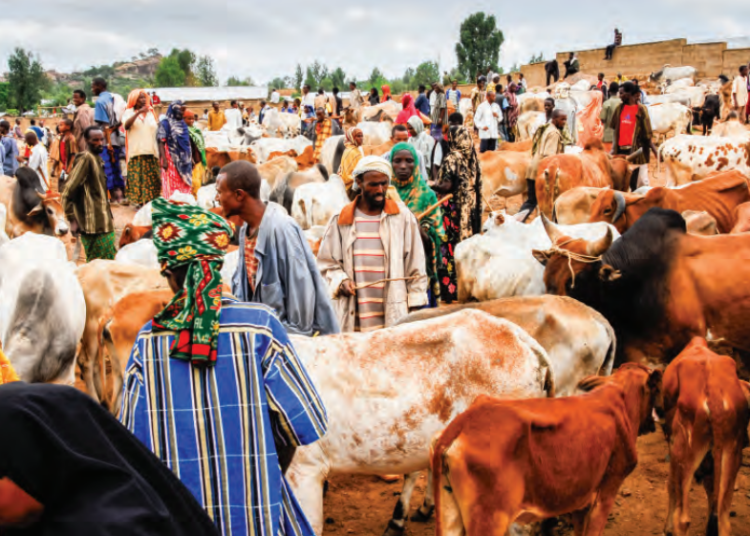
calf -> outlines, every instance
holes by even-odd
[[[505,400],[481,395],[468,410],[452,421],[434,444],[432,458],[434,481],[434,499],[437,515],[436,536],[465,534],[469,536],[504,535],[512,522],[527,523],[571,513],[576,533],[591,536],[602,534],[620,486],[638,464],[636,441],[639,434],[656,430],[651,413],[660,396],[661,373],[639,365],[627,364],[608,379],[598,376],[583,380],[581,388],[594,390],[588,394],[560,399]]]
[[[669,444],[670,466],[668,487],[669,503],[665,529],[665,535],[686,536],[690,523],[688,499],[694,475],[697,481],[702,481],[708,497],[709,520],[707,534],[730,536],[730,508],[737,474],[742,462],[742,449],[749,445],[747,430],[750,417],[746,392],[737,376],[735,361],[731,358],[718,355],[709,350],[705,339],[696,336],[664,371],[664,433]]]
[[[60,195],[51,191],[43,192],[36,172],[27,167],[23,166],[17,170],[16,180],[4,176],[3,182],[0,186],[0,201],[8,207],[8,217],[6,221],[6,232],[10,238],[16,237],[28,232],[61,237],[67,234],[70,228],[60,201]]]
[[[132,223],[127,223],[122,232],[118,246],[118,248],[122,248],[127,245],[132,244],[144,238],[152,238],[153,235],[152,226],[139,226]]]
[[[716,224],[720,233],[729,233],[735,224],[734,211],[737,206],[750,201],[750,191],[745,177],[739,171],[728,171],[680,188],[653,187],[643,195],[619,192],[607,189],[601,191],[591,208],[590,222],[607,222],[615,226],[621,234],[628,229],[651,208],[658,207],[677,211],[694,210],[705,211],[716,220]]]

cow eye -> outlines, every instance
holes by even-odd
[[[610,208],[608,208],[604,210],[604,214],[608,214],[612,212],[612,209]]]

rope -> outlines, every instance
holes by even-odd
[[[550,250],[551,253],[556,253],[568,259],[568,267],[571,273],[572,280],[571,284],[571,288],[575,288],[575,271],[573,270],[572,263],[573,260],[583,263],[590,264],[601,261],[602,256],[591,256],[574,252],[566,249],[560,249],[565,245],[576,240],[578,240],[575,237],[558,245],[557,244],[553,244]]]
[[[382,279],[372,282],[355,286],[355,290],[359,290],[380,284],[382,283],[400,281],[410,281],[418,278],[422,275],[415,275],[410,277],[388,278]],[[341,297],[340,295],[333,299],[340,299]]]

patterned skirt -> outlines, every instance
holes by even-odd
[[[86,261],[90,262],[96,259],[114,260],[116,254],[115,235],[114,231],[109,233],[89,234],[80,233],[80,238],[83,245],[86,256]]]
[[[443,217],[443,224],[446,235],[446,240],[441,243],[441,262],[438,268],[438,277],[440,285],[440,297],[442,302],[449,304],[457,300],[457,277],[455,268],[454,255],[456,245],[461,242],[461,215],[457,203],[453,200],[448,200],[441,205]]]
[[[204,178],[206,170],[202,163],[199,162],[193,166],[192,181],[192,191],[193,195],[197,198],[197,192],[203,185]]]
[[[162,179],[162,193],[164,198],[170,199],[174,192],[178,191],[183,193],[192,194],[192,179],[190,185],[185,182],[177,170],[172,160],[170,152],[167,149],[166,153],[168,164],[168,168],[166,171],[162,169],[161,175]]]
[[[132,158],[128,161],[127,170],[127,181],[126,196],[132,204],[143,205],[157,198],[161,195],[161,176],[159,166],[158,158],[151,155],[140,155]]]

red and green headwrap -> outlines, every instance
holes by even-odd
[[[216,362],[222,289],[222,278],[220,272],[233,231],[229,223],[223,218],[199,207],[168,201],[160,197],[152,202],[153,236],[162,271],[187,265],[185,284],[163,311],[153,318],[153,331],[175,331],[176,336],[170,350],[170,357],[213,366]]]

